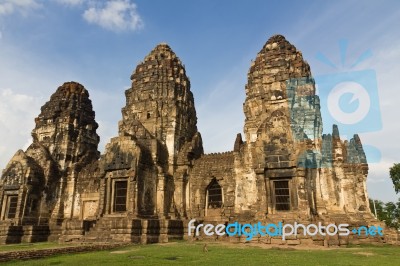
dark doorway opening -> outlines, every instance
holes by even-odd
[[[289,183],[288,179],[283,181],[274,181],[275,204],[275,209],[278,211],[289,211],[290,209],[290,198]]]
[[[127,181],[115,181],[114,190],[114,212],[124,212],[126,211],[127,193]]]
[[[208,208],[221,208],[223,203],[222,198],[222,189],[221,187],[215,178],[214,178],[209,185],[207,189],[208,195]]]
[[[16,214],[18,200],[18,196],[9,196],[8,199],[8,206],[7,217],[8,219],[12,219],[15,218]]]

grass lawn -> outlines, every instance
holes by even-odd
[[[56,256],[44,259],[25,261],[11,261],[3,265],[72,265],[76,266],[81,265],[376,265],[400,265],[400,247],[387,245],[383,246],[366,246],[343,248],[321,249],[300,249],[266,248],[241,244],[208,243],[208,248],[209,252],[203,253],[203,243],[196,243],[177,242],[173,243],[145,245],[134,245],[109,251],[104,251]]]
[[[32,243],[14,244],[0,245],[0,252],[10,251],[27,250],[37,250],[49,248],[55,248],[72,246],[72,244],[59,244],[56,242],[41,242],[37,243]],[[76,244],[74,245],[78,245],[80,244]]]

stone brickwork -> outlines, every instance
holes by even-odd
[[[201,136],[198,131],[194,99],[184,65],[167,44],[158,44],[135,69],[131,77],[132,85],[125,93],[126,105],[122,109],[122,120],[118,123],[119,135],[110,140],[101,156],[97,150],[99,139],[89,94],[83,86],[74,82],[67,82],[59,88],[42,108],[32,132],[33,144],[25,151],[18,151],[4,170],[0,182],[0,243],[31,242],[49,240],[89,242],[129,242],[144,243],[165,242],[171,239],[191,238],[187,233],[187,222],[192,219],[214,224],[234,221],[304,223],[349,223],[351,227],[375,225],[379,223],[370,213],[366,185],[368,166],[360,139],[357,134],[350,140],[341,140],[337,126],[333,126],[332,134],[322,135],[322,122],[319,97],[315,93],[315,83],[309,66],[300,52],[281,35],[275,35],[268,40],[251,64],[245,89],[246,97],[243,107],[245,116],[244,135],[238,133],[232,151],[204,155]],[[385,239],[352,238],[295,237],[287,240],[286,244],[316,244],[337,245],[360,241],[385,241]],[[252,240],[271,244],[283,242],[274,238]],[[242,238],[221,237],[222,240],[243,242]],[[387,231],[391,241],[395,238],[391,231]]]
[[[108,250],[122,247],[128,244],[97,244],[95,245],[86,245],[76,246],[57,248],[52,248],[37,250],[26,250],[18,251],[0,252],[0,262],[5,262],[15,260],[24,260],[39,259],[57,255],[78,253],[96,251]]]

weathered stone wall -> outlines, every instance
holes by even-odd
[[[339,131],[336,125],[333,125],[333,135],[328,134],[322,137],[322,176],[325,178],[321,181],[323,189],[326,193],[323,197],[327,209],[333,212],[344,211],[352,213],[361,212],[369,212],[369,205],[366,187],[366,180],[368,172],[368,167],[365,154],[363,150],[360,139],[357,134],[349,141],[342,141],[339,135]]]
[[[43,171],[38,164],[23,151],[19,150],[13,157],[2,174],[2,177],[0,181],[0,214],[1,220],[8,220],[9,223],[17,225],[22,223],[27,224],[35,224],[39,215],[40,209],[41,193],[43,188],[44,178]],[[16,197],[18,197],[15,207],[13,211],[10,210],[11,199]],[[10,214],[13,212],[14,215]]]
[[[128,244],[117,243],[119,244],[105,244],[87,245],[77,246],[58,248],[47,249],[35,250],[24,250],[18,251],[0,252],[0,262],[5,262],[15,260],[24,260],[39,259],[48,257],[56,255],[69,254],[96,251],[107,250],[122,247]]]
[[[232,151],[225,153],[221,153],[204,155],[197,160],[189,173],[190,176],[187,187],[189,196],[188,211],[188,216],[202,219],[203,217],[216,220],[226,220],[230,217],[235,216],[236,190],[235,155]],[[222,188],[223,205],[219,208],[213,208],[213,206],[208,206],[207,201],[207,188],[214,178]]]

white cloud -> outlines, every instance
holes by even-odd
[[[4,42],[0,48],[0,56],[1,60],[0,65],[0,174],[8,162],[18,149],[24,149],[31,140],[31,132],[35,125],[33,120],[40,112],[40,107],[48,100],[50,95],[65,79],[65,75],[69,76],[68,70],[59,71],[60,63],[56,66],[38,58],[28,51],[19,49],[18,45],[14,45]],[[57,73],[62,71],[62,74]]]
[[[398,40],[380,38],[376,43],[372,44],[371,50],[373,51],[374,55],[365,65],[366,68],[374,69],[376,72],[378,86],[381,116],[382,116],[382,130],[375,132],[365,133],[361,135],[361,139],[364,144],[372,145],[380,150],[382,154],[382,162],[369,164],[368,189],[371,197],[387,201],[396,201],[399,196],[395,194],[392,182],[389,175],[389,168],[395,163],[400,162],[400,157],[398,152],[400,148],[398,124],[395,122],[398,120],[399,106],[397,102],[398,90],[398,74],[400,70],[398,63],[400,56],[400,51],[399,47],[400,43]],[[381,184],[375,183],[375,181],[382,181]]]
[[[30,132],[34,127],[34,116],[38,114],[40,110],[40,102],[44,101],[39,97],[34,97],[29,95],[18,93],[10,89],[0,89],[0,140],[1,138],[0,147],[0,163],[1,161],[0,169],[4,167],[18,149],[26,149],[31,142]],[[21,144],[26,144],[22,146]]]
[[[88,22],[92,24],[96,24],[106,29],[114,31],[119,31],[130,30],[134,31],[140,29],[143,25],[142,19],[138,13],[137,10],[136,4],[135,4],[128,0],[113,0],[111,1],[107,1],[104,5],[91,7],[86,10],[83,15],[84,19]]]
[[[87,1],[85,0],[57,0],[58,3],[70,6],[77,6],[82,4]]]
[[[3,0],[0,4],[0,16],[13,14],[15,12],[19,12],[23,14],[24,16],[30,10],[38,8],[41,6],[36,0]]]
[[[9,14],[13,12],[14,8],[13,4],[9,2],[5,2],[7,3],[0,4],[0,15],[5,15]]]

